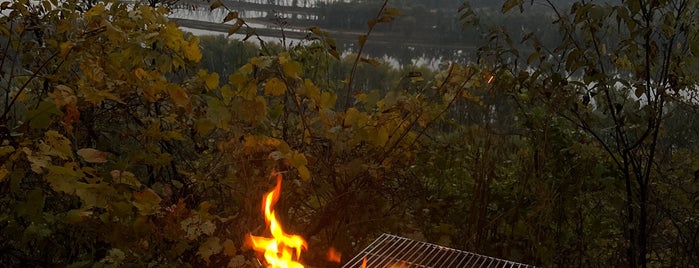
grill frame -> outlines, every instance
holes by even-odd
[[[388,268],[393,267],[408,268],[469,268],[473,267],[484,268],[533,268],[533,266],[465,251],[442,246],[430,243],[418,241],[390,234],[384,233],[376,239],[350,260],[341,267],[346,268],[361,268],[364,260],[366,258],[366,268]]]

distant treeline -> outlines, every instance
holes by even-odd
[[[469,5],[480,19],[479,25],[464,26],[459,10],[464,1],[454,0],[424,1],[413,0],[389,1],[390,6],[399,9],[400,15],[391,23],[378,25],[372,34],[392,37],[395,41],[393,45],[380,44],[372,45],[370,36],[366,49],[369,55],[394,57],[401,65],[410,64],[415,58],[446,59],[459,62],[475,60],[475,50],[489,38],[482,34],[490,29],[500,28],[509,32],[512,40],[516,43],[521,41],[529,32],[535,32],[541,39],[542,44],[554,43],[561,38],[552,26],[540,17],[545,16],[552,16],[552,11],[540,7],[534,12],[526,12],[522,14],[501,14],[499,4],[491,1],[470,1]],[[365,1],[331,1],[318,4],[316,11],[317,19],[309,20],[297,19],[291,16],[283,17],[291,25],[316,26],[325,29],[362,33],[367,30],[367,24],[377,13],[382,3],[378,0],[369,0]],[[356,51],[356,43],[344,44],[339,44],[345,51]],[[567,0],[553,1],[562,6],[567,5]],[[270,18],[275,16],[274,12],[269,14]]]

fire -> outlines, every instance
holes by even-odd
[[[331,262],[340,263],[341,261],[341,253],[332,247],[330,247],[327,252],[327,254],[326,259]]]
[[[252,246],[255,251],[263,253],[268,268],[301,268],[305,266],[298,262],[302,250],[307,250],[307,243],[301,236],[288,234],[284,232],[281,225],[277,219],[273,208],[280,196],[282,177],[281,173],[273,172],[271,176],[276,176],[277,183],[274,189],[266,194],[263,199],[263,205],[262,209],[265,215],[266,222],[273,237],[272,238],[260,237],[249,234],[248,241]]]
[[[487,83],[490,84],[491,84],[494,79],[494,77],[495,76],[491,75],[488,80]]]

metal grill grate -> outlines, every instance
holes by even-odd
[[[499,268],[527,268],[532,266],[455,249],[409,239],[389,234],[383,234],[343,266],[343,268],[360,268],[366,257],[366,268],[414,267],[419,268],[468,268],[475,267],[484,268],[488,267]]]

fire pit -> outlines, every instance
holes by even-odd
[[[528,265],[514,262],[473,253],[437,245],[413,240],[389,234],[383,234],[343,266],[343,268],[354,268],[367,267],[371,268],[398,267],[453,268],[487,267],[508,268],[516,268],[535,267]]]
[[[482,267],[517,268],[534,267],[528,265],[445,247],[388,234],[383,234],[343,266],[343,268],[404,268],[411,267],[434,268],[459,268]],[[302,250],[306,250],[308,246],[303,237],[286,233],[277,219],[274,208],[281,192],[282,174],[272,170],[271,176],[276,178],[277,183],[274,189],[264,195],[262,210],[265,216],[265,220],[272,237],[264,237],[248,234],[246,242],[249,246],[264,257],[266,268],[301,268],[306,267],[298,261]],[[332,249],[328,256],[337,256],[329,259],[339,263],[339,255]]]

